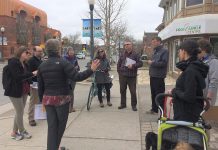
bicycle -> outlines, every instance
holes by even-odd
[[[93,99],[98,93],[97,83],[95,81],[95,72],[92,77],[92,84],[91,84],[88,96],[87,107],[87,109],[89,112],[91,105]],[[103,97],[105,97],[106,93],[106,89],[103,87],[102,91],[103,93]],[[101,70],[97,70],[95,71],[100,71],[103,72]],[[111,77],[113,80],[113,75]]]

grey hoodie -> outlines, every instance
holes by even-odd
[[[204,62],[209,65],[209,71],[207,76],[205,80],[206,80],[206,88],[204,90],[204,96],[208,96],[207,95],[208,92],[212,92],[213,93],[211,105],[214,106],[218,106],[218,99],[217,95],[218,85],[218,58],[217,60],[216,56],[212,55],[208,55],[208,57]]]

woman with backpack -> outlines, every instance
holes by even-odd
[[[28,139],[32,136],[28,133],[24,127],[23,121],[23,117],[25,105],[26,103],[27,97],[30,91],[30,86],[28,81],[31,77],[36,76],[37,72],[38,71],[29,72],[28,70],[28,66],[26,62],[29,58],[31,54],[28,50],[28,48],[23,46],[21,46],[17,51],[14,57],[8,60],[8,74],[9,72],[8,81],[10,78],[10,82],[8,85],[5,89],[4,95],[9,97],[13,105],[15,110],[15,114],[13,130],[11,134],[11,138],[17,140],[21,140],[24,138]]]

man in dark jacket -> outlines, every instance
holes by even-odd
[[[152,102],[152,106],[151,110],[147,111],[148,114],[157,114],[158,112],[158,108],[155,102],[155,97],[160,93],[164,93],[165,91],[165,80],[167,72],[168,56],[168,50],[164,49],[160,42],[162,42],[160,37],[156,37],[152,39],[152,44],[154,48],[153,53],[151,60],[148,60],[148,64],[150,65],[149,69],[150,81],[150,85]],[[162,101],[161,106],[163,109],[163,103]]]
[[[37,85],[37,77],[33,77],[32,79],[32,83],[30,89],[30,99],[28,113],[28,117],[30,126],[36,126],[36,121],[35,123],[34,117],[35,103],[36,105],[39,101]],[[38,70],[39,65],[42,63],[42,60],[41,60],[43,52],[42,48],[38,46],[35,46],[33,49],[33,55],[28,62],[30,71],[32,72],[36,70]]]
[[[47,115],[48,131],[47,146],[47,150],[58,150],[63,135],[65,130],[68,118],[69,108],[69,104],[72,98],[70,94],[70,89],[68,83],[68,79],[75,81],[81,81],[87,78],[92,75],[93,71],[95,71],[99,65],[99,60],[97,60],[92,63],[90,68],[82,72],[78,72],[71,63],[67,61],[60,57],[59,52],[60,54],[60,42],[56,39],[51,39],[46,42],[46,50],[48,54],[48,59],[41,64],[38,69],[38,89],[40,101],[45,105]]]
[[[131,95],[131,103],[132,109],[133,111],[137,111],[137,105],[136,86],[136,82],[137,72],[138,68],[142,67],[143,64],[141,60],[140,61],[140,56],[133,50],[132,43],[130,42],[125,42],[124,45],[125,50],[123,54],[120,57],[118,61],[117,68],[117,69],[119,76],[120,88],[121,100],[121,104],[118,108],[118,109],[122,109],[126,108],[126,93],[127,85],[128,85]]]

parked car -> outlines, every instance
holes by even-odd
[[[86,57],[84,53],[80,52],[81,53],[77,53],[76,56],[78,59],[85,59],[85,57]]]
[[[142,62],[143,61],[147,61],[148,60],[148,56],[145,54],[144,53],[141,57]]]

